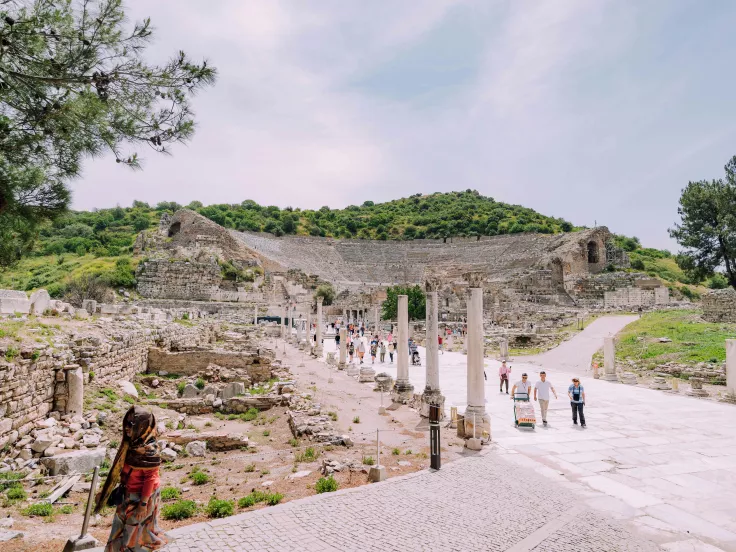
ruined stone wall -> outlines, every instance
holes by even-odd
[[[651,290],[633,287],[604,292],[604,304],[605,308],[635,307],[642,306],[664,305],[669,303],[669,293],[666,287],[658,288]]]
[[[13,359],[0,362],[0,448],[26,434],[31,430],[35,421],[44,418],[52,409],[65,414],[68,393],[67,384],[67,373],[81,365],[84,373],[85,384],[89,382],[91,372],[95,381],[102,382],[129,379],[135,374],[146,370],[149,347],[156,345],[173,349],[195,346],[209,341],[214,332],[214,326],[205,324],[189,327],[173,323],[162,327],[140,328],[120,331],[105,339],[96,336],[82,337],[70,343],[54,343],[52,347],[44,345],[38,348],[24,347],[19,352],[0,350],[1,357]]]
[[[267,381],[270,377],[271,369],[272,354],[265,350],[255,350],[251,352],[245,352],[218,350],[172,352],[157,348],[151,348],[148,355],[148,372],[153,373],[164,371],[168,373],[186,375],[195,375],[204,371],[212,364],[225,368],[236,369],[245,369],[253,382]]]
[[[193,262],[181,260],[169,260],[153,259],[140,263],[136,272],[138,292],[145,298],[198,300],[208,301],[218,297],[222,280],[221,267],[213,260],[209,262]]]
[[[703,318],[710,322],[727,322],[736,323],[736,291],[730,288],[712,291],[704,295],[702,299],[703,313]]]

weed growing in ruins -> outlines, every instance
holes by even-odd
[[[315,461],[318,458],[320,453],[312,447],[307,447],[303,452],[295,454],[295,463],[306,463]]]
[[[53,514],[53,508],[52,504],[43,502],[41,503],[33,504],[22,510],[21,513],[26,516],[51,517]]]
[[[393,448],[392,451],[392,455],[400,455],[400,450],[397,448]]]
[[[262,433],[263,436],[266,437],[270,436],[270,431],[268,430],[264,430]]]
[[[427,453],[423,452],[422,452],[417,455],[422,459],[427,459],[428,457]]]
[[[328,478],[323,477],[318,480],[315,485],[316,492],[320,494],[323,493],[336,491],[338,489],[339,485],[331,474]]]
[[[195,387],[200,390],[204,389],[204,388],[206,384],[205,380],[203,378],[199,377],[195,382]]]
[[[162,500],[167,501],[178,500],[181,496],[181,490],[176,487],[168,486],[163,488],[162,489],[160,494]]]
[[[267,505],[272,506],[276,505],[283,499],[283,495],[279,493],[268,493],[268,495],[265,501]]]
[[[371,466],[375,464],[375,462],[372,456],[364,456],[362,460],[363,464]]]
[[[293,447],[296,447],[300,444],[299,443],[298,439],[294,438],[291,438],[288,443]]]
[[[255,472],[256,468],[255,464],[251,463],[252,464],[247,464],[244,469],[244,470],[246,473],[250,473]]]
[[[212,427],[213,423],[209,421],[204,424],[205,427]]]
[[[228,420],[235,420],[241,418],[241,416],[236,414],[230,414],[225,418]]]
[[[58,510],[59,513],[67,515],[74,513],[74,509],[73,505],[69,504],[60,507]]]
[[[227,416],[224,414],[220,412],[214,412],[214,417],[218,419],[219,420],[223,420],[227,419]]]
[[[177,502],[163,506],[161,513],[162,518],[166,520],[181,520],[193,517],[197,511],[197,504],[192,500],[178,500]]]
[[[257,490],[253,490],[250,494],[242,498],[238,502],[238,508],[246,508],[254,506],[255,504],[263,502],[272,506],[278,504],[283,499],[283,495],[279,493],[275,493],[265,492]]]
[[[107,398],[109,402],[113,402],[113,403],[119,399],[119,397],[115,391],[111,389],[107,388],[105,388],[101,390],[100,389],[98,397],[103,398]]]
[[[259,411],[257,408],[251,407],[245,413],[241,415],[241,419],[244,421],[250,421],[254,420],[258,417],[259,413]]]
[[[209,475],[200,471],[196,471],[198,472],[191,473],[189,477],[194,485],[204,485],[210,481]]]
[[[123,398],[124,401],[130,404],[134,404],[136,403],[136,399],[133,397],[129,395],[125,395]]]
[[[24,474],[17,472],[6,472],[4,473],[0,473],[0,491],[4,490],[11,487],[16,487],[19,485],[18,480],[23,479]]]
[[[31,360],[34,362],[37,361],[41,354],[39,350],[34,350],[31,356]],[[90,382],[91,380],[93,378],[90,378]]]
[[[261,475],[268,475],[270,474],[270,470],[265,468],[261,470]]]
[[[167,463],[165,464],[164,464],[163,468],[167,470],[173,470],[171,471],[178,470],[184,468],[184,465],[180,464],[173,464]]]
[[[411,449],[409,449],[404,452],[405,455],[409,455],[413,454]]]
[[[6,361],[11,362],[18,356],[20,352],[17,348],[13,347],[9,347],[6,351],[5,356]]]
[[[206,515],[211,518],[224,518],[232,515],[234,511],[234,501],[223,500],[212,497],[205,508]]]
[[[360,418],[359,416],[355,416],[353,419],[353,423],[358,424],[360,423]]]
[[[327,413],[329,414],[328,415],[332,420],[333,421],[337,421],[338,419],[338,415],[336,412],[332,411],[331,411]]]
[[[6,500],[4,506],[8,506],[27,499],[27,494],[23,487],[19,484],[16,484],[8,489],[6,492]]]

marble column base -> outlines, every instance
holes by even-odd
[[[485,411],[484,407],[472,407],[468,406],[463,416],[463,431],[465,439],[475,438],[482,439],[485,433],[490,439],[491,431],[491,422],[490,417]]]
[[[618,377],[616,373],[605,373],[600,376],[601,381],[602,380],[607,381],[613,381],[618,382]]]
[[[318,358],[322,356],[324,351],[323,352],[323,347],[320,343],[320,345],[317,345],[314,350],[315,352],[315,354]]]
[[[440,407],[440,420],[444,420],[445,416],[444,410],[445,398],[439,390],[430,390],[425,388],[425,389],[421,397],[420,414],[422,417],[429,418],[430,406],[432,405]]]
[[[338,370],[345,370],[347,366],[348,365],[344,362],[339,362],[337,366]]]
[[[391,392],[391,398],[394,403],[407,404],[413,399],[414,386],[407,381],[399,381],[397,380]]]
[[[736,404],[736,392],[729,392],[718,401],[727,403]]]
[[[358,365],[354,364],[349,364],[347,370],[347,375],[351,377],[354,377],[359,376],[360,372],[360,368]]]
[[[372,367],[363,365],[365,366],[359,370],[359,382],[367,383],[375,381],[376,372]]]

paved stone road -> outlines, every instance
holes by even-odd
[[[439,472],[421,472],[380,483],[300,500],[213,522],[194,525],[173,532],[177,539],[165,549],[169,552],[280,551],[464,551],[478,550],[497,551],[629,551],[644,552],[658,550],[656,545],[632,533],[610,517],[593,511],[582,505],[579,495],[528,469],[506,461],[504,455],[492,450],[487,454],[463,459],[443,467]]]

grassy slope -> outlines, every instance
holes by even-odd
[[[618,360],[631,360],[651,368],[667,362],[676,362],[684,364],[695,364],[701,362],[721,363],[725,361],[725,338],[736,338],[736,324],[714,323],[703,322],[698,313],[692,310],[675,310],[648,313],[638,320],[629,325],[619,333],[616,354]],[[662,343],[657,340],[663,337],[670,338],[672,342]]]

